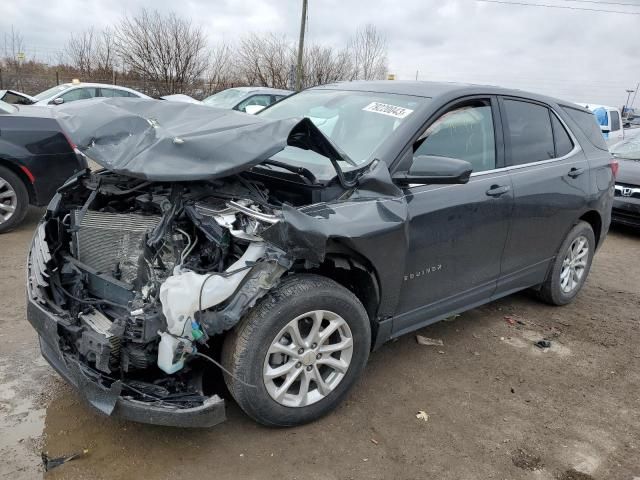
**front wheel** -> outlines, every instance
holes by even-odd
[[[370,348],[371,336],[369,320],[366,311],[355,295],[337,283],[325,277],[304,274],[288,277],[256,306],[225,339],[222,355],[223,366],[233,375],[225,374],[225,381],[235,400],[248,415],[260,423],[271,426],[293,426],[313,421],[335,408],[358,379],[367,361]]]
[[[596,245],[594,232],[591,226],[583,221],[579,221],[572,229],[565,239],[554,262],[553,266],[539,292],[540,298],[546,302],[558,306],[570,303],[582,288],[589,273]]]

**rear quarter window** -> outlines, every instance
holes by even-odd
[[[554,112],[551,115],[553,131],[555,140],[556,158],[563,157],[568,154],[573,150],[574,146],[572,141],[568,133],[560,121],[556,116]]]
[[[594,116],[591,112],[585,111],[570,107],[563,106],[562,108],[576,123],[580,129],[593,145],[602,150],[608,151],[608,147],[605,141],[600,128]]]

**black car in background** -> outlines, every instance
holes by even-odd
[[[613,155],[619,162],[619,172],[616,180],[614,200],[612,214],[613,222],[625,225],[640,228],[640,135],[611,147],[611,151]]]
[[[58,122],[52,116],[51,110],[46,107],[23,106],[11,105],[0,101],[0,233],[6,232],[14,228],[24,219],[29,205],[43,206],[47,204],[64,181],[73,174],[87,167],[86,161],[82,156],[75,153],[73,145],[63,132]]]
[[[267,426],[292,426],[311,421],[331,411],[344,399],[364,369],[371,351],[392,339],[445,318],[524,289],[534,289],[543,301],[559,306],[571,302],[585,284],[596,249],[602,245],[610,226],[616,166],[592,113],[574,104],[516,90],[438,82],[344,82],[313,88],[284,99],[254,116],[191,104],[111,99],[102,104],[69,105],[63,125],[82,152],[106,169],[77,175],[60,189],[40,223],[31,248],[27,281],[28,319],[38,333],[43,356],[101,412],[111,415],[156,424],[205,427],[223,421],[226,390],[213,386],[209,365],[222,365],[229,393],[248,415]]]

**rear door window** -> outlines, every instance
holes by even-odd
[[[510,151],[510,165],[518,165],[547,160],[555,158],[555,148],[552,128],[548,107],[520,100],[505,99],[503,103],[506,123],[506,138]]]
[[[130,97],[129,92],[123,90],[115,89],[102,88],[100,89],[101,93],[101,96],[104,97]]]
[[[600,128],[594,115],[588,111],[570,107],[563,106],[562,108],[578,126],[582,132],[594,146],[602,150],[608,150],[608,147],[605,141]]]
[[[573,151],[574,145],[568,133],[563,125],[560,121],[555,114],[551,113],[552,124],[554,136],[555,144],[556,158],[562,157]]]

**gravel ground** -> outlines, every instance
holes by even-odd
[[[349,398],[334,413],[313,424],[293,429],[268,429],[251,422],[233,402],[228,402],[228,422],[207,430],[181,430],[123,422],[100,416],[89,409],[40,357],[35,334],[25,319],[24,262],[32,231],[41,212],[33,210],[20,230],[0,236],[0,477],[32,479],[42,475],[40,453],[47,450],[52,457],[88,448],[89,454],[44,474],[48,479],[164,478],[339,479],[564,479],[640,480],[640,233],[619,229],[613,230],[596,257],[586,286],[573,304],[559,309],[541,304],[523,292],[416,332],[424,336],[443,340],[444,346],[421,346],[412,334],[386,345],[371,356],[367,371]],[[552,347],[542,351],[533,344],[543,338],[551,339]],[[419,410],[428,414],[417,419]]]

